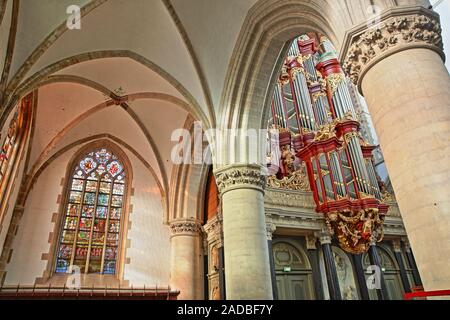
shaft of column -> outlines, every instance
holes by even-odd
[[[420,275],[418,271],[417,266],[410,247],[409,240],[404,241],[405,247],[405,251],[406,255],[409,265],[412,270],[415,287],[416,286],[420,287],[424,285],[423,284]]]
[[[387,290],[383,274],[381,260],[375,243],[370,244],[369,253],[368,251],[371,264],[379,267],[380,273],[379,272],[381,288],[377,288],[376,290],[377,294],[379,300],[388,300]]]
[[[386,163],[410,241],[416,255],[418,267],[421,272],[426,290],[437,290],[450,288],[450,218],[450,137],[450,78],[440,57],[433,51],[426,49],[414,49],[398,53],[382,61],[368,73],[363,83],[364,92],[378,132]],[[404,65],[401,77],[391,77],[384,73],[398,65]],[[383,96],[376,93],[384,91]],[[436,247],[436,243],[445,244]]]
[[[223,168],[216,172],[216,179],[222,200],[223,223],[224,229],[225,271],[226,295],[229,300],[240,300],[244,299],[251,300],[269,300],[273,299],[271,280],[271,275],[264,208],[264,189],[266,182],[266,169],[261,166],[253,165],[237,165]]]
[[[172,289],[180,290],[179,300],[198,300],[203,298],[203,271],[202,252],[200,232],[201,225],[196,221],[187,219],[172,221],[170,225],[172,231],[171,242],[171,269],[170,280]]]
[[[278,290],[276,280],[276,274],[274,258],[273,251],[273,233],[275,232],[276,228],[275,224],[269,221],[269,217],[266,221],[267,242],[268,244],[269,256],[271,275],[272,292],[274,300],[278,300]]]
[[[400,273],[403,286],[406,293],[411,292],[411,290],[409,282],[407,275],[405,266],[401,249],[401,244],[399,240],[394,240],[393,243],[394,253],[398,264],[400,269]]]
[[[317,234],[322,248],[325,267],[327,281],[330,298],[332,300],[342,300],[342,299],[337,272],[333,255],[331,247],[331,236],[328,234],[324,232]]]
[[[432,11],[419,7],[406,7],[403,13],[401,9],[390,11],[383,15],[376,34],[369,30],[362,34],[356,30],[348,32],[349,40],[344,47],[349,48],[345,58],[345,66],[346,70],[365,97],[380,141],[386,164],[410,242],[415,254],[416,261],[426,291],[450,289],[450,192],[450,76],[442,60],[443,54],[441,32],[438,15]]]
[[[362,300],[370,300],[370,298],[367,286],[367,281],[364,272],[362,259],[362,255],[361,254],[359,255],[351,255],[355,268],[355,270],[357,278]]]
[[[309,235],[305,238],[306,242],[307,252],[311,265],[313,276],[315,295],[316,300],[324,300],[324,296],[322,280],[320,273],[320,267],[318,251],[316,245],[317,239],[315,235]]]

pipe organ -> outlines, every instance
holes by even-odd
[[[374,168],[372,152],[376,148],[365,141],[360,132],[361,125],[357,119],[349,89],[348,80],[344,73],[338,60],[336,50],[327,38],[314,35],[303,35],[294,41],[288,52],[277,83],[271,106],[271,116],[269,121],[270,147],[271,159],[280,159],[273,176],[269,180],[285,180],[303,173],[309,184],[309,188],[313,193],[317,212],[323,215],[329,229],[344,250],[358,254],[368,251],[370,244],[383,238],[383,222],[389,207],[383,203],[376,173]],[[268,165],[273,168],[274,163]]]

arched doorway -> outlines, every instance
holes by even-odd
[[[387,249],[381,246],[377,246],[377,250],[381,261],[381,266],[384,279],[386,286],[388,298],[390,300],[402,300],[404,293],[404,289],[401,282],[400,273],[400,269],[392,255]],[[366,271],[370,264],[371,265],[370,261],[369,254],[365,253],[363,257],[363,266]],[[376,290],[369,290],[369,295],[371,300],[376,300],[377,298]],[[366,274],[366,280],[369,275],[371,274]]]
[[[357,288],[353,266],[349,257],[343,250],[333,245],[332,250],[337,272],[341,294],[343,300],[359,300],[360,298]]]
[[[315,298],[313,282],[312,269],[309,261],[306,255],[301,248],[294,244],[285,240],[277,241],[273,244],[273,251],[276,276],[276,282],[278,293],[279,300],[314,300]]]

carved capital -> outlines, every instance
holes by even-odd
[[[394,239],[396,240],[392,240],[392,244],[394,252],[401,252],[401,243],[399,239]]]
[[[306,244],[307,250],[315,250],[317,249],[316,245],[317,239],[315,235],[311,234],[312,235],[308,235],[304,238],[306,239]],[[331,243],[331,238],[330,241]]]
[[[224,168],[220,170],[215,173],[217,186],[222,196],[226,192],[236,189],[241,189],[246,188],[255,189],[259,190],[263,192],[267,182],[267,175],[268,173],[267,168],[257,165],[237,165]]]
[[[270,222],[266,222],[266,226],[267,240],[272,240],[273,234],[274,233],[276,229],[276,225],[274,223]]]
[[[358,85],[359,90],[362,94],[361,86],[362,80],[367,72],[375,65],[387,57],[401,51],[413,48],[427,48],[435,51],[445,58],[443,51],[442,31],[439,19],[439,15],[432,11],[421,7],[401,7],[389,10],[382,13],[379,23],[369,28],[366,23],[348,31],[341,54],[341,60],[345,71],[355,85]]]
[[[180,220],[175,220],[170,222],[169,224],[171,229],[172,236],[184,235],[188,235],[195,236],[200,234],[201,230],[201,225],[199,221],[192,219],[178,219]]]
[[[324,230],[323,231],[315,233],[315,236],[319,241],[321,245],[330,244],[331,244],[331,235],[328,231]]]
[[[402,238],[402,242],[404,243],[406,253],[407,252],[411,252],[411,246],[408,238],[404,237],[406,238]]]

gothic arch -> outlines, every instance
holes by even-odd
[[[308,3],[293,0],[287,1],[276,1],[270,0],[259,2],[250,10],[240,34],[231,60],[226,79],[222,97],[220,120],[222,128],[247,128],[257,129],[264,128],[264,116],[269,107],[275,85],[275,80],[280,70],[291,41],[300,34],[308,32],[318,32],[325,35],[335,44],[339,44],[334,28],[331,24],[332,19],[326,14],[323,1],[315,1]],[[225,146],[224,151],[234,147],[232,146]]]
[[[292,249],[293,253],[297,254],[300,262],[298,265],[300,269],[305,270],[312,270],[311,264],[307,255],[301,246],[294,241],[293,241],[289,239],[279,238],[281,239],[274,239],[273,242],[273,247],[275,250],[277,246],[285,246],[286,249]],[[274,257],[274,258],[276,262],[277,257]]]
[[[165,220],[165,223],[179,219],[190,219],[194,218],[198,222],[202,221],[203,215],[204,199],[209,170],[208,164],[203,163],[201,164],[185,164],[175,165],[172,169],[172,173],[170,183],[172,187],[168,196],[170,204],[169,212]],[[189,116],[184,125],[184,129],[191,131],[195,120]],[[191,212],[194,211],[195,216],[188,216],[193,213]]]
[[[116,149],[122,150],[118,145],[129,150],[132,154],[136,156],[150,172],[158,186],[162,198],[165,202],[163,207],[167,210],[166,192],[160,183],[153,169],[140,154],[125,142],[113,136],[106,134],[99,135],[93,136],[80,140],[73,142],[75,143],[70,144],[59,150],[37,168],[29,177],[26,181],[23,196],[18,199],[18,204],[24,206],[28,195],[41,174],[48,166],[60,156],[81,144],[86,144],[83,148],[89,149],[89,146],[95,144],[99,144],[103,141],[107,141],[108,145],[117,145]],[[78,149],[76,153],[77,155],[80,151]],[[73,162],[72,158],[71,162]]]
[[[167,174],[160,154],[154,140],[146,127],[142,122],[138,115],[128,106],[128,102],[131,102],[141,100],[156,100],[169,102],[189,112],[189,105],[185,102],[178,98],[167,94],[155,92],[140,92],[121,97],[125,102],[121,103],[121,105],[139,127],[142,132],[145,136],[153,153],[157,161],[157,168],[161,175],[161,179],[160,183],[164,185],[164,189],[167,191],[169,187],[168,183]],[[57,75],[54,79],[53,77],[45,84],[54,83],[64,83],[68,82],[79,83],[112,97],[113,98],[97,105],[84,112],[74,119],[55,136],[42,151],[33,168],[31,171],[33,172],[34,167],[40,164],[44,161],[46,156],[51,150],[63,137],[67,132],[75,127],[89,116],[110,106],[117,104],[117,102],[113,100],[114,94],[105,88],[105,90],[101,90],[100,85],[87,80],[76,77],[72,77],[60,79]]]
[[[108,50],[104,51],[99,51],[84,53],[63,59],[45,67],[28,78],[13,90],[6,92],[8,99],[5,104],[0,121],[1,126],[10,112],[14,104],[20,97],[24,96],[29,92],[47,83],[55,73],[73,65],[82,63],[88,61],[115,57],[128,58],[146,67],[150,70],[155,72],[181,93],[188,103],[184,106],[189,108],[189,112],[197,119],[203,122],[207,128],[211,127],[213,123],[211,115],[206,115],[202,110],[198,102],[182,84],[167,72],[155,63],[136,53],[128,50]]]

